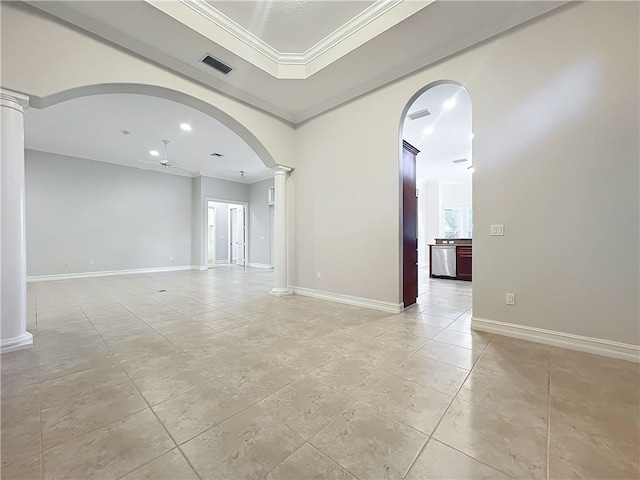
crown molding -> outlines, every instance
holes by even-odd
[[[176,2],[168,2],[161,0],[144,0],[150,5],[221,46],[266,72],[279,79],[305,79],[374,38],[386,30],[431,4],[434,0],[415,1],[397,0],[379,0],[304,52],[281,52],[270,45],[203,0],[180,0]]]

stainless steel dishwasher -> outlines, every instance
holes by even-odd
[[[456,256],[456,246],[452,245],[432,245],[431,260],[432,264],[431,269],[432,276],[452,277],[456,277],[457,273]]]

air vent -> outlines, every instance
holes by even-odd
[[[211,153],[210,156],[215,157],[223,157],[224,155],[220,153],[214,152],[216,153]]]
[[[233,68],[212,56],[207,54],[201,61],[207,65],[221,72],[226,75],[231,71]]]
[[[411,113],[407,115],[411,120],[414,120],[430,115],[430,111],[427,109],[424,109]]]
[[[462,158],[462,159],[453,160],[452,162],[455,164],[467,162],[467,159],[466,158]]]

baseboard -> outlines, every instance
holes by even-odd
[[[43,275],[35,276],[27,276],[27,283],[47,281],[66,280],[88,278],[111,276],[167,272],[178,271],[207,269],[206,267],[194,266],[189,265],[187,266],[161,267],[119,270],[74,273],[64,274]]]
[[[397,304],[393,303],[340,294],[301,287],[293,286],[288,286],[295,294],[315,298],[366,308],[392,313],[400,313],[403,309],[403,304]]]
[[[480,318],[472,317],[471,329],[525,340],[594,354],[640,363],[640,346],[621,343],[613,341],[582,336],[532,327],[513,324]]]
[[[252,263],[248,263],[247,266],[251,267],[267,269],[273,269],[273,266],[268,264]]]

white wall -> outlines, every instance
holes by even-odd
[[[272,230],[271,219],[273,206],[268,206],[268,192],[269,188],[274,186],[273,178],[262,181],[250,185],[250,205],[249,228],[249,239],[251,246],[249,263],[264,266],[272,266],[271,254],[272,248]]]
[[[640,343],[639,299],[639,147],[638,143],[639,65],[638,3],[632,2],[589,2],[572,4],[509,33],[332,110],[302,125],[297,131],[295,224],[296,254],[292,283],[299,286],[399,303],[400,244],[399,239],[399,124],[404,108],[414,94],[432,82],[449,79],[463,83],[469,91],[473,104],[475,174],[473,180],[474,236],[474,316],[511,323],[634,344]],[[489,237],[489,225],[497,222],[505,225],[505,237]],[[517,293],[517,307],[505,306],[505,292]],[[323,280],[314,276],[321,269]]]
[[[26,200],[27,274],[33,276],[147,268],[189,266],[191,261],[191,179],[184,177],[35,151],[26,150]]]
[[[442,182],[442,209],[457,208],[472,208],[472,183],[452,183]]]

